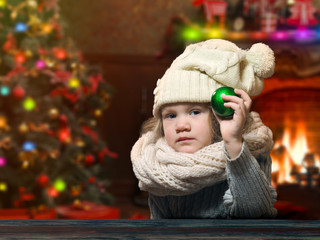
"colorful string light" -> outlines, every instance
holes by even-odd
[[[30,141],[25,141],[27,142],[24,142],[23,146],[23,150],[26,151],[33,151],[36,147],[35,143],[34,143]]]
[[[0,90],[0,94],[3,96],[8,96],[10,93],[10,88],[7,86],[1,86]]]
[[[21,22],[18,22],[15,26],[15,31],[18,32],[23,33],[21,32],[26,32],[28,28],[28,27],[25,23]]]

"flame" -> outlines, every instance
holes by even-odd
[[[272,167],[272,171],[273,175],[277,175],[273,179],[273,183],[274,185],[287,182],[291,183],[295,181],[294,176],[291,175],[292,171],[300,171],[304,169],[301,167],[305,154],[309,152],[307,140],[305,124],[302,122],[298,122],[296,129],[296,131],[292,133],[290,124],[285,124],[286,128],[285,127],[284,133],[282,139],[275,142],[274,148],[271,155],[273,162]]]

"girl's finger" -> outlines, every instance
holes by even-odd
[[[240,96],[243,100],[246,107],[249,112],[250,109],[252,104],[252,100],[248,94],[244,91],[240,89],[235,89],[235,93],[238,95],[240,95]]]

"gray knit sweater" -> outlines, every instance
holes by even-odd
[[[262,156],[256,159],[252,156],[245,142],[244,142],[241,152],[237,158],[231,160],[225,151],[226,156],[228,160],[226,166],[227,180],[218,183],[212,186],[204,188],[193,194],[182,196],[157,196],[149,193],[149,206],[151,213],[151,219],[188,218],[271,218],[276,216],[277,212],[273,206],[276,202],[277,194],[275,190],[270,184],[271,176],[271,160],[270,156]]]

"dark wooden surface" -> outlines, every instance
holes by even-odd
[[[0,220],[0,239],[169,239],[269,239],[320,239],[320,221],[316,220],[215,220]]]

